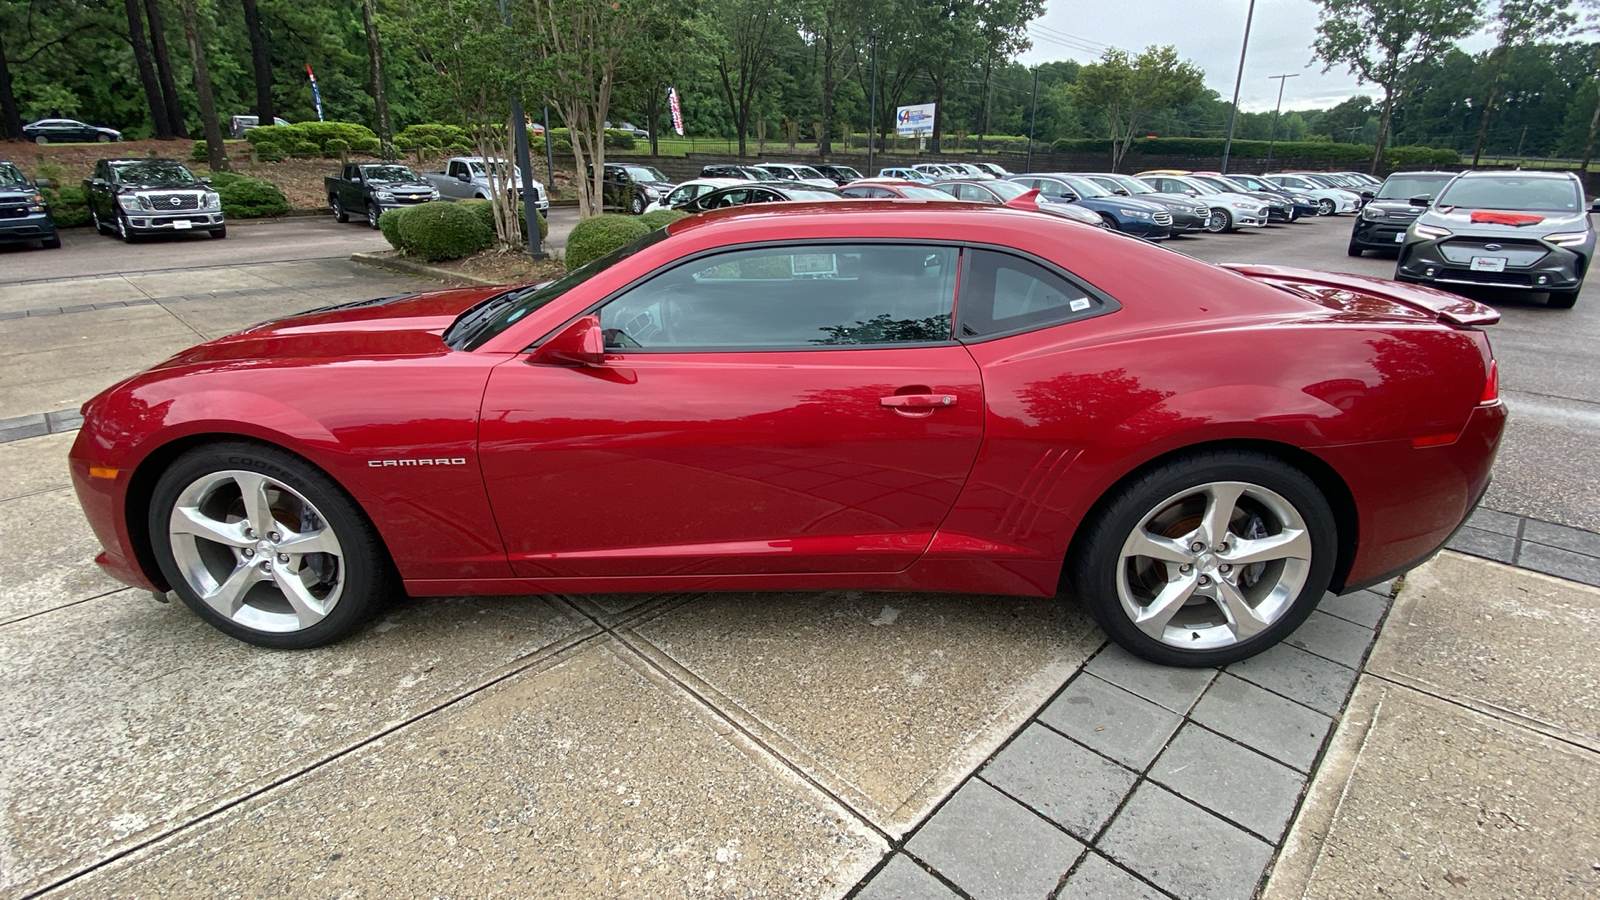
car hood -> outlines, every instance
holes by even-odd
[[[635,182],[646,188],[654,189],[660,191],[667,191],[677,186],[674,183],[665,181],[641,181],[643,182]]]
[[[1156,203],[1170,207],[1178,207],[1192,212],[1195,208],[1209,206],[1205,198],[1201,197],[1191,197],[1186,195],[1162,193],[1154,194],[1141,194],[1134,198],[1145,202]]]
[[[199,182],[151,181],[147,182],[122,182],[117,185],[117,191],[131,191],[159,189],[164,190],[211,190],[210,186]]]
[[[1202,199],[1211,202],[1246,202],[1258,206],[1266,206],[1262,200],[1250,195],[1231,192],[1219,192],[1212,194],[1202,195]]]
[[[26,185],[0,184],[0,199],[5,199],[9,200],[23,198],[31,199],[38,192],[31,186]]]
[[[184,351],[155,367],[159,369],[202,364],[440,355],[450,351],[439,336],[461,312],[483,299],[503,291],[504,287],[463,289],[386,297],[315,309],[286,318],[270,321]]]
[[[432,190],[432,183],[419,179],[415,181],[368,181],[367,185],[389,188],[415,188],[421,190]]]
[[[1435,208],[1429,210],[1419,218],[1419,223],[1443,227],[1457,235],[1493,236],[1535,238],[1551,234],[1587,231],[1589,227],[1587,212],[1569,213],[1558,211],[1527,211],[1527,215],[1544,216],[1543,220],[1536,224],[1517,226],[1471,221],[1472,214],[1480,210],[1464,207]],[[1485,210],[1485,212],[1517,212],[1502,210]]]
[[[1388,215],[1420,215],[1427,211],[1427,207],[1414,205],[1405,200],[1393,199],[1375,199],[1368,202],[1367,208],[1378,210]]]

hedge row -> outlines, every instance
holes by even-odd
[[[1363,162],[1372,159],[1372,145],[1310,141],[1284,141],[1234,140],[1229,153],[1234,158],[1266,158],[1271,143],[1272,156],[1281,159],[1316,159],[1340,161]],[[1221,156],[1225,143],[1223,138],[1150,138],[1135,140],[1129,147],[1131,153],[1147,156]],[[1390,164],[1427,164],[1450,165],[1461,161],[1456,150],[1413,146],[1386,147],[1385,160]],[[1050,145],[1053,151],[1063,153],[1111,153],[1113,143],[1107,139],[1062,138]]]
[[[446,124],[415,124],[405,128],[393,137],[396,150],[407,152],[422,149],[464,154],[473,152],[474,146],[471,136],[464,128]],[[635,139],[631,131],[607,130],[604,141],[606,148],[628,150],[634,149]],[[564,155],[572,153],[569,130],[564,128],[551,129],[550,136],[555,142],[554,151]],[[544,135],[529,134],[530,153],[535,157],[546,153]]]
[[[282,191],[272,182],[265,179],[245,176],[229,172],[222,172],[211,175],[211,184],[220,196],[224,217],[234,219],[253,218],[283,214],[289,212],[291,207]]]
[[[342,152],[353,152],[375,156],[381,152],[381,144],[375,133],[365,126],[356,123],[334,122],[306,122],[280,126],[258,126],[245,132],[245,139],[255,147],[260,158],[271,163],[287,157],[304,158],[338,158]]]
[[[492,204],[487,200],[469,200],[457,202],[435,201],[416,206],[384,211],[379,220],[380,231],[390,245],[405,255],[429,262],[436,262],[465,257],[493,247],[496,241]],[[539,225],[541,240],[548,235],[548,222],[540,215]],[[518,209],[520,216],[525,208],[519,202]]]

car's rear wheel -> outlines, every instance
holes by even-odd
[[[1216,234],[1225,233],[1233,230],[1232,218],[1230,214],[1224,210],[1218,209],[1213,209],[1206,223],[1205,230],[1209,233]]]
[[[1334,215],[1337,210],[1336,204],[1330,199],[1323,198],[1318,203],[1319,215],[1326,216]]]
[[[166,579],[186,605],[219,630],[251,644],[280,649],[302,649],[330,643],[348,635],[366,619],[385,594],[389,583],[388,561],[374,528],[354,503],[331,479],[300,459],[274,448],[244,442],[202,446],[179,457],[159,478],[149,512],[148,527],[155,556]]]
[[[1553,291],[1548,293],[1547,304],[1550,308],[1569,309],[1574,307],[1578,299],[1581,289],[1581,287],[1568,291]]]
[[[1218,666],[1246,658],[1270,647],[1297,628],[1314,609],[1331,580],[1336,553],[1337,528],[1326,498],[1306,475],[1274,457],[1249,451],[1211,451],[1174,459],[1135,479],[1104,503],[1086,525],[1069,564],[1069,581],[1102,628],[1125,649],[1157,663],[1180,666]]]
[[[337,195],[330,196],[330,204],[337,223],[347,223],[349,220],[349,213],[343,208],[342,203]]]

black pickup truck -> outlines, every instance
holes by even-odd
[[[225,238],[226,229],[219,195],[211,188],[208,180],[194,176],[185,165],[171,159],[151,158],[99,159],[92,177],[82,183],[94,226],[102,234],[113,233],[129,243],[142,236],[204,230],[213,238]]]
[[[402,165],[387,163],[366,164],[346,163],[338,176],[325,177],[325,188],[329,206],[339,222],[349,222],[351,215],[364,216],[371,228],[378,229],[378,220],[384,210],[411,206],[439,199],[439,194],[432,184]]]
[[[0,161],[0,243],[25,242],[30,244],[37,242],[45,248],[59,248],[61,244],[48,205],[38,189],[51,186],[47,179],[33,184],[13,163]]]

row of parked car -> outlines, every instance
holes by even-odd
[[[1033,189],[1041,210],[1151,240],[1199,232],[1222,233],[1310,216],[1355,213],[1382,182],[1359,173],[1282,173],[1260,176],[1157,169],[1134,176],[1105,173],[1031,173],[1015,175],[994,164],[945,163],[883,169],[871,179],[846,166],[763,163],[752,165],[719,164],[705,166],[699,178],[653,194],[654,200],[646,206],[696,211],[752,203],[832,197],[954,199],[1002,205]]]

